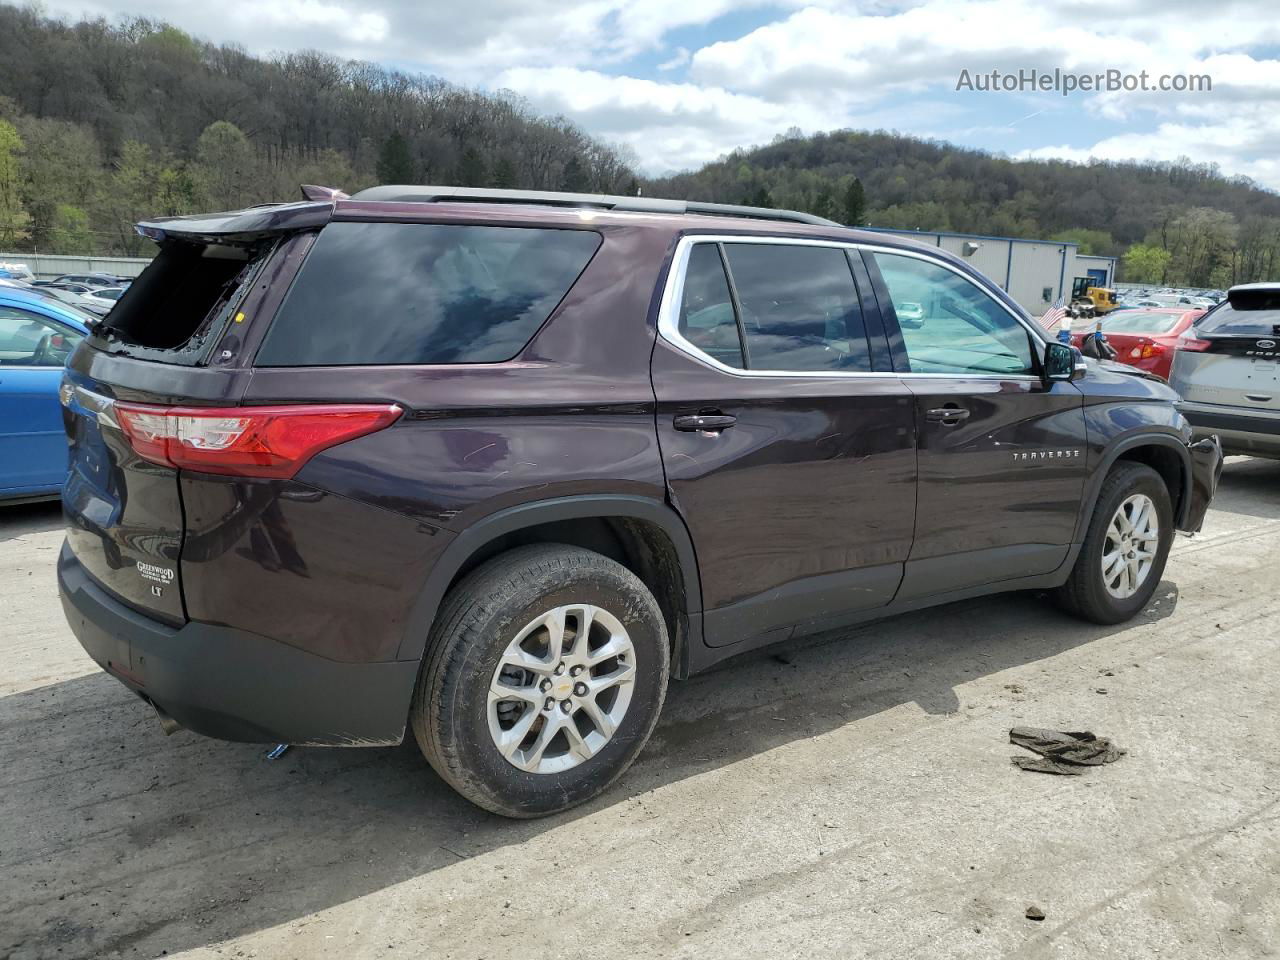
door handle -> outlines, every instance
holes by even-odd
[[[692,415],[681,415],[674,418],[673,424],[676,430],[687,432],[718,432],[732,426],[736,423],[736,416],[719,413],[707,413]]]
[[[941,423],[945,425],[957,425],[967,419],[970,415],[970,411],[953,405],[931,409],[926,412],[926,421]]]

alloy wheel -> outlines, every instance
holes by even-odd
[[[1146,581],[1155,562],[1159,548],[1159,520],[1156,505],[1146,494],[1132,494],[1119,505],[1107,528],[1101,556],[1102,577],[1107,592],[1117,599],[1123,600],[1132,597]]]
[[[548,774],[566,771],[593,757],[609,743],[624,717],[632,697],[635,675],[635,651],[623,623],[604,608],[586,603],[557,606],[526,624],[505,649],[490,683],[487,702],[488,726],[495,746],[509,763],[529,773]]]

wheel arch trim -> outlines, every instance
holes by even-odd
[[[1157,446],[1173,450],[1178,457],[1181,470],[1181,489],[1178,497],[1174,523],[1175,529],[1181,529],[1190,506],[1192,490],[1192,461],[1187,445],[1180,437],[1171,433],[1154,433],[1149,431],[1132,434],[1115,441],[1103,451],[1098,465],[1089,481],[1077,526],[1075,539],[1076,543],[1082,542],[1091,519],[1104,481],[1112,468],[1125,453],[1147,446]],[[1074,555],[1068,561],[1074,562]]]
[[[652,522],[664,532],[671,542],[680,564],[685,603],[687,638],[671,638],[673,652],[679,646],[677,665],[688,658],[688,646],[701,642],[701,584],[692,540],[680,516],[667,504],[647,497],[628,495],[589,494],[529,502],[500,510],[470,525],[450,542],[430,572],[409,615],[397,654],[397,660],[420,660],[424,654],[432,623],[448,588],[458,573],[477,552],[501,536],[539,525],[568,520],[624,518]]]

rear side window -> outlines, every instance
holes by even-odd
[[[703,243],[692,247],[689,257],[678,322],[679,332],[687,341],[712,358],[728,366],[742,369],[743,361],[740,337],[731,296],[718,245]]]
[[[601,243],[599,234],[589,231],[477,226],[338,222],[329,224],[320,233],[271,326],[255,362],[260,366],[487,363],[508,360],[517,355],[570,289]]]
[[[749,362],[752,369],[806,372],[865,372],[871,370],[869,351],[857,291],[844,249],[806,245],[725,243],[725,249],[739,299]]]

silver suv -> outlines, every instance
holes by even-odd
[[[1180,338],[1172,369],[1171,384],[1182,397],[1181,410],[1199,437],[1216,433],[1221,439],[1225,452],[1280,459],[1280,283],[1254,283],[1232,287],[1225,300],[1202,317]]]

